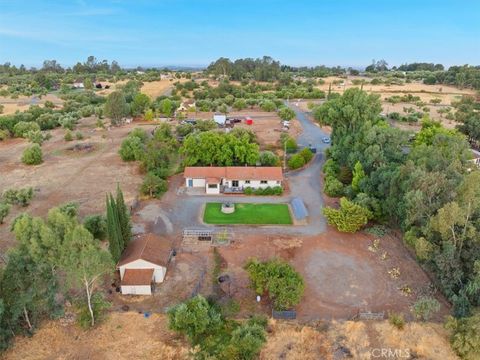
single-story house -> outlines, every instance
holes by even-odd
[[[270,187],[282,186],[283,174],[281,167],[254,167],[250,166],[238,167],[225,167],[186,167],[184,173],[186,188],[204,188],[207,194],[232,193],[242,192],[245,188],[250,187],[254,189]]]
[[[151,295],[154,284],[163,282],[166,274],[168,264],[172,255],[172,250],[171,243],[165,239],[151,233],[141,235],[136,239],[131,241],[123,253],[117,265],[120,274],[121,282],[121,294],[147,295]]]

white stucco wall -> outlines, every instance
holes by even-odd
[[[193,180],[193,187],[205,187],[206,184],[205,179],[187,178],[186,179],[185,186],[188,187],[189,185],[189,180]]]
[[[166,274],[166,268],[162,266],[157,265],[141,259],[129,263],[119,267],[120,276],[122,280],[126,269],[154,269],[153,279],[155,283],[159,283],[163,282]]]
[[[261,180],[250,180],[250,183],[248,184],[243,180],[239,180],[239,187],[263,188],[270,187],[281,186],[281,182],[278,182],[274,180],[268,180],[266,184],[261,184]],[[228,179],[230,180],[227,180],[229,184],[229,187],[232,187],[232,180]]]
[[[220,187],[218,184],[216,188],[209,188],[207,184],[205,187],[205,190],[208,195],[209,194],[219,194],[220,192]]]
[[[145,285],[138,285],[134,286],[128,285],[129,286],[123,285],[121,287],[121,292],[124,296],[129,294],[134,295],[152,295],[151,286]]]

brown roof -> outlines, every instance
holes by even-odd
[[[122,280],[120,285],[150,285],[153,277],[154,269],[126,269]]]
[[[167,267],[169,257],[172,249],[171,244],[169,241],[154,234],[150,233],[149,234],[145,234],[136,239],[131,241],[123,253],[119,261],[117,266],[121,266],[140,259],[150,262],[157,265]]]
[[[233,180],[283,180],[282,167],[261,167],[245,166],[243,167],[186,167],[184,173],[184,177],[189,178],[209,178],[213,177],[222,178]]]
[[[207,177],[206,180],[207,184],[219,184],[221,180],[220,178],[212,177]]]

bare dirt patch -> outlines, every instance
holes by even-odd
[[[242,236],[229,246],[219,250],[227,265],[226,271],[233,279],[231,290],[232,296],[242,304],[242,313],[257,311],[270,312],[270,307],[264,298],[260,304],[255,303],[255,294],[249,287],[248,277],[243,267],[249,258],[254,257],[265,260],[275,257],[283,258],[292,264],[302,275],[306,284],[304,297],[296,308],[299,321],[309,321],[321,319],[349,319],[360,311],[386,312],[393,311],[404,313],[410,319],[410,308],[417,296],[428,289],[430,282],[427,276],[404,247],[400,240],[392,236],[387,236],[380,240],[377,252],[369,250],[374,240],[372,236],[360,233],[354,234],[342,234],[329,227],[324,234],[313,237],[292,238],[286,237]],[[449,307],[442,297],[438,297],[442,304],[442,310],[435,319],[441,322]],[[400,268],[400,277],[393,279],[388,272],[394,267]],[[412,290],[410,295],[405,294],[400,290],[403,286],[407,286]]]
[[[228,117],[249,117],[253,119],[253,125],[248,125],[244,122],[235,124],[235,127],[243,128],[252,130],[256,134],[261,147],[264,148],[272,148],[280,146],[280,137],[282,133],[282,121],[276,112],[268,112],[262,111],[257,108],[252,109],[247,109],[240,111],[233,111],[228,113]],[[297,138],[302,131],[300,123],[294,118],[290,123],[290,129],[286,132],[292,137]],[[198,112],[196,118],[205,120],[213,118],[213,112]]]

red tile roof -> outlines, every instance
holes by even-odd
[[[152,281],[153,277],[154,269],[126,269],[122,280],[120,285],[150,285]]]
[[[169,241],[154,234],[150,233],[149,234],[145,234],[136,239],[131,241],[123,253],[119,261],[117,266],[122,266],[134,261],[141,259],[157,265],[167,267],[169,257],[172,249],[171,244]]]
[[[221,178],[213,177],[207,177],[206,180],[207,184],[219,184],[221,182]]]
[[[186,167],[184,173],[184,178],[205,178],[205,179],[214,177],[232,180],[276,180],[280,181],[283,180],[283,173],[281,167],[257,167],[246,166],[242,167]]]

